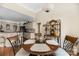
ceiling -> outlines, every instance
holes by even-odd
[[[54,4],[50,3],[22,3],[18,5],[22,6],[27,9],[33,12],[37,12],[41,10],[46,8],[50,8],[53,9],[54,8]]]
[[[53,4],[50,4],[50,6],[49,6],[49,4],[46,3],[17,3],[17,5],[12,3],[8,3],[9,5],[6,4],[4,3],[4,4],[0,4],[0,19],[2,19],[2,20],[12,20],[12,21],[26,21],[26,20],[32,20],[34,18],[27,14],[24,14],[28,12],[28,13],[32,13],[30,11],[31,11],[35,13],[41,10],[41,9],[43,9],[43,8],[47,8],[47,7],[53,8]],[[1,6],[1,5],[11,6],[11,7],[8,8],[6,7]],[[14,10],[12,9],[13,7],[12,6],[14,6],[14,5],[16,6],[16,8],[14,8]],[[20,12],[18,12],[20,9],[22,9],[20,14]],[[27,10],[30,10],[29,12]],[[10,5],[13,4],[12,6]],[[21,6],[19,7],[19,6]],[[18,5],[18,6],[17,6]],[[18,8],[17,8],[18,7]],[[21,7],[21,8],[20,7]],[[25,12],[24,11],[25,11]],[[27,11],[27,12],[26,12]],[[22,13],[23,12],[23,13]]]
[[[5,8],[0,6],[0,19],[7,20],[18,21],[22,21],[31,20],[33,18],[27,15],[22,14],[12,10]]]
[[[24,6],[23,7],[28,9],[34,12],[38,11],[42,8],[43,8],[44,5],[46,5],[46,3],[23,3],[18,5]]]

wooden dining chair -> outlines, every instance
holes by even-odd
[[[18,35],[13,37],[8,38],[9,41],[12,46],[14,53],[15,56],[16,54],[21,48],[20,43],[19,45],[20,39],[19,41]]]
[[[66,50],[69,54],[73,54],[71,52],[73,48],[73,47],[76,42],[78,38],[76,37],[71,36],[67,35],[66,35],[63,45],[64,50]]]

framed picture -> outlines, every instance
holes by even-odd
[[[10,30],[10,24],[6,24],[6,30]]]
[[[17,31],[17,25],[13,25],[13,30],[16,31]]]

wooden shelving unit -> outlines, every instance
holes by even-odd
[[[61,46],[61,21],[59,20],[52,20],[48,22],[44,25],[45,29],[45,37],[51,37],[57,40],[57,41]]]

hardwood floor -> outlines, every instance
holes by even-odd
[[[14,53],[12,48],[11,47],[7,47],[3,48],[5,47],[0,47],[0,56],[14,56]]]

